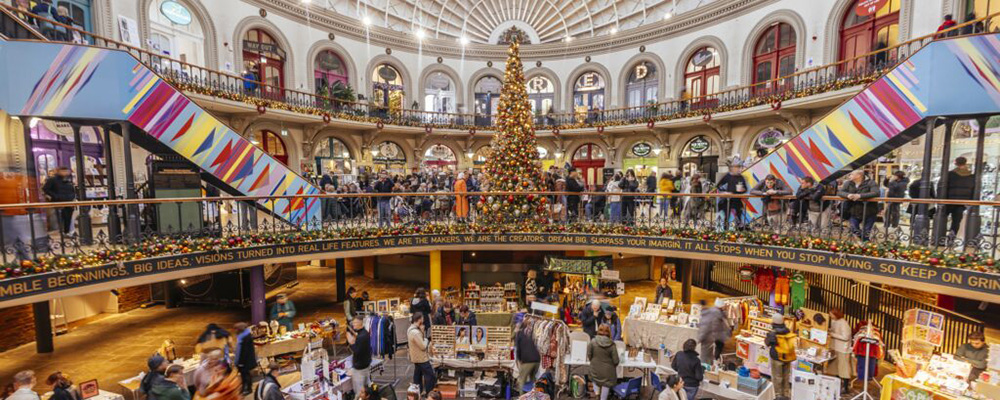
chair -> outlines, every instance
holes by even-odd
[[[657,393],[661,392],[667,388],[664,385],[661,381],[657,373],[653,372],[650,375],[651,381],[651,385],[653,389],[651,392],[650,399],[656,398]],[[689,400],[694,400],[693,398]]]
[[[642,377],[638,377],[630,380],[626,383],[624,383],[617,385],[613,388],[613,392],[617,398],[622,399],[627,399],[634,395],[634,396],[638,396],[640,392],[642,381]]]
[[[588,342],[591,340],[589,336],[586,332],[580,331],[579,330],[570,333],[570,337],[571,341],[581,341]]]

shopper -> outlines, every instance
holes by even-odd
[[[14,375],[14,382],[13,382],[15,391],[4,400],[40,400],[40,397],[33,389],[37,383],[34,371],[30,370],[25,370],[19,372]]]
[[[469,212],[469,203],[467,195],[468,189],[464,172],[458,173],[458,179],[455,181],[453,190],[456,194],[455,213],[457,219],[459,223],[466,222]]]
[[[825,194],[825,189],[822,184],[817,184],[814,178],[809,176],[799,178],[799,187],[795,193],[795,200],[793,200],[793,216],[798,224],[809,223],[811,228],[818,229],[822,221],[829,221],[828,217],[822,215],[829,204],[824,204],[822,198]]]
[[[427,317],[423,319],[425,332],[428,332],[430,327],[430,317],[432,314],[431,304],[427,298],[425,289],[421,287],[417,289],[411,301],[410,312],[413,314],[418,312]]]
[[[254,400],[284,400],[284,396],[281,390],[281,386],[278,380],[278,373],[280,366],[275,362],[271,362],[266,367],[266,373],[263,378],[258,384],[257,388],[254,393]],[[354,378],[356,377],[352,377],[352,383]]]
[[[169,366],[166,370],[164,379],[154,386],[150,394],[159,400],[191,400],[191,396],[187,389],[187,385],[184,378],[184,368],[180,365],[174,364]]]
[[[747,193],[747,184],[745,179],[742,174],[743,166],[742,161],[735,159],[729,162],[728,167],[728,173],[719,180],[716,186],[719,194],[743,194]],[[731,217],[735,222],[735,227],[738,229],[743,228],[744,210],[743,200],[739,198],[723,198],[717,201],[718,210],[723,213],[723,224],[725,230],[729,230]]]
[[[149,370],[140,382],[139,391],[146,395],[146,400],[159,400],[153,390],[157,385],[161,384],[161,381],[165,379],[164,377],[167,367],[167,362],[164,357],[157,353],[152,355],[147,361],[147,365]]]
[[[278,322],[280,326],[285,327],[287,331],[294,331],[293,319],[296,313],[296,309],[294,303],[289,299],[285,293],[279,293],[276,302],[270,312],[270,319]]]
[[[953,18],[953,14],[948,14],[943,17],[943,22],[938,26],[937,32],[945,31],[954,27],[958,24]],[[942,34],[938,35],[939,38],[944,37],[956,36],[958,32],[953,30]]]
[[[693,196],[674,199],[675,207],[675,214],[680,212],[685,221],[698,221],[704,218],[707,203],[707,197]],[[684,193],[693,194],[700,194],[707,193],[709,189],[709,183],[703,180],[701,174],[696,173],[692,175],[688,184],[684,186]],[[677,182],[674,187],[677,188]]]
[[[386,195],[377,197],[378,217],[378,227],[391,226],[391,208],[390,203],[391,197]],[[383,194],[390,194],[395,185],[389,177],[387,172],[381,171],[379,174],[379,178],[373,188],[374,193]]]
[[[726,318],[721,309],[724,305],[723,299],[716,299],[713,307],[709,307],[702,310],[698,327],[697,339],[701,346],[701,360],[707,364],[711,364],[716,360],[720,359],[725,344],[732,336],[732,327],[730,322]]]
[[[193,374],[193,381],[191,383],[195,390],[195,394],[199,396],[204,397],[208,395],[207,389],[215,380],[218,368],[223,365],[223,354],[222,350],[214,349],[202,355],[199,365]]]
[[[429,353],[429,347],[430,341],[426,337],[426,330],[424,322],[425,318],[421,312],[414,312],[411,317],[411,324],[407,331],[408,348],[409,358],[414,365],[414,370],[412,382],[419,385],[421,394],[427,393],[435,388],[436,384],[436,378],[434,370],[430,362]]]
[[[869,179],[863,170],[854,170],[848,175],[848,179],[839,187],[838,196],[848,200],[843,205],[846,209],[842,211],[849,217],[852,233],[857,236],[863,241],[868,241],[878,214],[879,204],[874,201],[865,201],[879,197],[879,187],[873,180]]]
[[[352,353],[352,364],[351,369],[352,385],[355,395],[360,395],[371,381],[369,368],[372,360],[371,338],[369,333],[364,327],[364,319],[359,315],[355,315],[347,332],[347,338],[348,344]]]
[[[772,315],[772,331],[768,333],[765,339],[765,345],[769,347],[770,351],[770,366],[772,378],[772,383],[775,388],[775,394],[777,399],[790,399],[790,385],[791,363],[796,360],[795,343],[797,336],[789,330],[785,324],[783,315],[776,313]]]
[[[668,172],[664,172],[658,182],[657,187],[657,192],[661,194],[666,194],[673,193],[675,188],[673,181],[674,181],[674,177]],[[660,218],[665,219],[668,217],[670,207],[670,203],[672,199],[670,196],[662,196],[659,200],[659,214]]]
[[[528,324],[522,324],[520,329],[516,333],[514,341],[514,352],[515,358],[518,363],[518,373],[517,381],[518,389],[522,389],[528,384],[534,381],[537,374],[541,358],[533,337],[533,332]]]
[[[349,287],[346,293],[348,298],[344,301],[343,306],[345,314],[346,323],[348,324],[352,321],[354,316],[362,312],[364,310],[355,307],[357,295],[357,290],[353,287]]]
[[[595,338],[599,327],[604,323],[605,319],[601,305],[599,300],[594,299],[590,301],[589,306],[585,306],[580,315],[581,324],[583,328],[583,331],[587,333],[591,339]]]
[[[228,361],[231,354],[233,346],[232,337],[229,332],[214,323],[210,323],[198,338],[195,348],[195,353],[204,355],[215,350],[220,350],[224,359]]]
[[[622,196],[622,210],[624,221],[625,223],[630,225],[635,223],[638,217],[636,210],[637,206],[636,196]],[[625,171],[625,179],[619,182],[619,187],[623,193],[634,193],[638,192],[639,184],[634,171],[635,170],[629,169]]]
[[[614,175],[611,181],[606,185],[605,190],[608,194],[607,197],[607,201],[609,205],[609,221],[612,223],[616,223],[621,222],[622,216],[622,196],[619,194],[623,191],[621,190],[622,178],[620,172],[619,172]],[[604,210],[599,210],[594,213],[602,214]]]
[[[72,182],[70,169],[65,167],[57,167],[55,171],[55,175],[48,178],[43,185],[42,190],[47,200],[51,202],[73,202],[76,198],[76,190]],[[74,210],[73,207],[61,207],[58,211],[60,228],[63,234],[69,234],[72,227]]]
[[[663,300],[669,300],[673,298],[672,290],[668,284],[668,279],[665,277],[660,277],[658,285],[656,288],[654,303],[657,304],[661,304]]]
[[[57,371],[49,376],[46,383],[52,387],[52,395],[48,400],[80,400],[80,395],[73,387],[73,383],[63,374]]]
[[[767,223],[773,229],[778,228],[782,222],[785,211],[784,200],[776,199],[773,196],[784,196],[791,195],[792,191],[785,185],[784,181],[780,180],[773,174],[768,174],[763,181],[761,181],[750,191],[750,195],[763,196],[762,199]]]
[[[830,335],[830,347],[835,357],[827,368],[829,372],[841,379],[841,393],[849,393],[852,376],[851,360],[852,361],[851,347],[852,341],[852,330],[843,313],[840,309],[836,308],[830,310],[831,319],[829,337]]]
[[[683,390],[686,394],[686,398],[695,399],[700,386],[704,378],[705,369],[703,364],[696,349],[697,343],[694,339],[687,339],[682,346],[682,351],[676,354],[671,364],[671,368],[676,371],[678,375],[683,381]]]
[[[572,167],[569,171],[568,177],[566,180],[566,192],[575,193],[567,196],[567,214],[569,217],[570,222],[575,222],[579,216],[581,196],[577,193],[582,193],[584,190],[584,186],[579,176],[579,171]]]
[[[241,393],[244,397],[251,393],[252,383],[252,370],[257,366],[257,358],[256,358],[252,332],[247,323],[240,322],[234,325],[234,331],[237,332],[237,341],[235,359],[235,365],[240,375],[242,383],[242,389]]]
[[[886,193],[886,197],[891,198],[905,198],[909,184],[909,180],[903,170],[897,170],[886,180],[885,185],[887,189]],[[890,202],[887,207],[885,219],[885,223],[887,227],[899,227],[901,202]]]
[[[473,326],[478,325],[476,315],[467,305],[464,304],[459,307],[459,313],[458,317],[456,321],[456,325],[462,325]]]
[[[685,400],[689,399],[685,390],[684,389],[684,381],[676,374],[667,377],[664,381],[664,390],[658,395],[658,400]]]
[[[943,193],[946,199],[953,200],[972,200],[974,196],[975,184],[975,176],[968,167],[968,160],[964,157],[957,157],[954,161],[955,168],[948,172],[947,187],[938,191],[938,193]],[[952,239],[956,236],[961,224],[966,207],[963,205],[944,205],[945,218],[951,218],[949,227],[950,237]]]
[[[435,314],[433,322],[433,325],[454,325],[457,319],[455,311],[451,303],[446,301],[438,311]]]
[[[970,333],[967,337],[967,343],[963,344],[956,350],[954,355],[957,360],[968,362],[971,366],[971,371],[968,380],[970,382],[978,380],[981,373],[986,370],[989,353],[989,346],[986,346],[984,333],[977,331]]]
[[[590,381],[596,385],[599,389],[600,400],[607,400],[612,388],[617,384],[617,368],[620,362],[617,346],[610,337],[610,328],[605,325],[601,325],[597,330],[597,334],[589,343],[587,349],[587,357],[590,367]]]

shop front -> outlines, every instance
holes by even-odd
[[[627,170],[631,169],[635,172],[638,179],[642,180],[651,175],[655,177],[659,177],[658,157],[659,149],[649,142],[642,141],[632,145],[626,153],[623,162],[623,168]]]
[[[718,146],[714,144],[712,140],[705,136],[701,135],[691,139],[685,146],[682,151],[680,160],[681,172],[683,176],[689,177],[696,173],[701,174],[702,178],[714,182],[719,171],[718,167],[719,153]]]
[[[389,141],[385,141],[373,147],[372,152],[373,158],[373,162],[376,172],[385,171],[391,174],[396,174],[405,175],[407,172],[406,168],[407,164],[407,158],[404,150],[399,144]]]

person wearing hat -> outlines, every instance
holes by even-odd
[[[153,355],[147,360],[147,364],[149,371],[142,379],[139,389],[141,393],[146,394],[148,400],[158,400],[157,394],[153,390],[156,386],[160,385],[165,378],[164,375],[168,366],[165,358],[158,353]]]
[[[262,381],[260,381],[254,393],[254,400],[285,400],[281,390],[281,386],[277,379],[279,367],[278,363],[272,362],[265,366],[266,372]]]
[[[160,380],[151,390],[148,395],[159,400],[190,400],[191,396],[187,389],[187,385],[184,376],[184,369],[181,365],[173,364],[166,368],[164,379]]]
[[[277,295],[277,300],[270,313],[270,319],[277,321],[280,325],[285,327],[289,331],[294,330],[293,325],[293,319],[296,313],[296,310],[293,302],[288,299],[286,294],[282,293]]]
[[[782,346],[783,342],[791,342],[794,335],[785,324],[783,315],[776,313],[772,315],[772,330],[767,335],[765,339],[765,345],[769,347],[770,351],[770,363],[772,382],[775,388],[775,394],[777,399],[790,399],[790,385],[791,363],[794,359],[794,346],[791,347],[790,355],[787,346]]]
[[[729,172],[719,180],[716,186],[719,193],[726,194],[747,194],[747,183],[742,174],[743,168],[742,160],[734,159],[728,163]],[[724,213],[723,221],[725,230],[728,230],[730,226],[730,215],[735,213],[735,220],[737,228],[741,227],[743,223],[744,209],[743,200],[739,198],[723,198],[718,201],[718,209]]]

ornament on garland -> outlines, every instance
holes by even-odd
[[[256,108],[257,112],[262,115],[266,113],[266,106],[263,104],[259,104]]]

